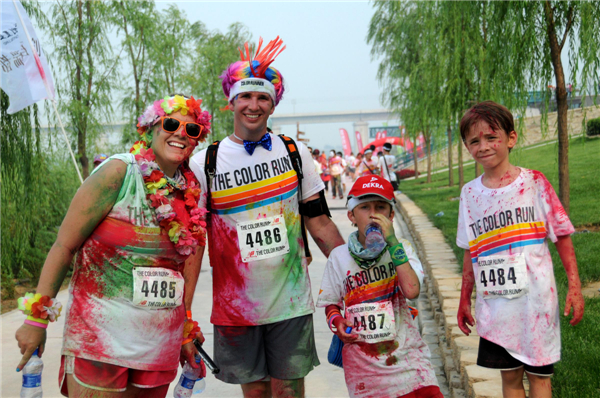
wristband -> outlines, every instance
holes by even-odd
[[[47,329],[48,325],[48,321],[41,319],[33,318],[29,316],[28,316],[24,323],[29,325],[34,326],[45,329]]]
[[[188,320],[192,320],[192,314],[191,310],[187,310],[186,313],[186,319]]]
[[[407,262],[408,262],[408,258],[404,249],[403,245],[399,242],[397,245],[388,248],[388,252],[390,253],[391,259],[394,265],[395,266],[399,266]]]
[[[188,343],[193,341],[195,339],[189,338],[188,339],[184,339],[181,344],[182,346]]]
[[[337,330],[337,329],[333,324],[334,319],[335,319],[338,317],[342,317],[341,313],[334,313],[330,318],[328,322],[328,325],[331,331],[335,333]]]
[[[48,322],[55,322],[60,315],[62,310],[62,304],[54,298],[50,298],[49,296],[43,296],[40,294],[26,293],[25,296],[18,299],[18,309],[28,316],[27,321],[34,323],[34,326],[45,325],[46,329]]]

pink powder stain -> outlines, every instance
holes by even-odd
[[[238,243],[237,231],[229,226],[220,217],[213,217],[211,229],[208,234],[209,252],[211,264],[214,268],[213,275],[213,319],[227,319],[235,323],[244,323],[255,321],[251,317],[255,304],[246,301],[243,293],[247,288],[244,274],[249,267],[248,263],[242,263]]]

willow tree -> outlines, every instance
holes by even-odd
[[[211,115],[212,131],[212,137],[208,140],[221,139],[233,132],[233,118],[231,113],[226,109],[228,102],[223,93],[221,81],[219,77],[229,64],[239,60],[238,48],[243,48],[244,43],[250,40],[251,36],[247,28],[242,23],[235,23],[229,26],[228,30],[223,33],[216,31],[209,31],[202,22],[196,22],[191,25],[190,35],[194,40],[194,46],[191,53],[191,69],[192,73],[185,75],[184,79],[190,90],[196,97],[202,98],[202,108],[209,111]]]
[[[129,121],[123,135],[123,142],[131,142],[136,130],[130,126],[135,126],[135,118],[142,114],[149,97],[149,80],[158,77],[154,75],[155,62],[150,56],[150,49],[155,41],[157,35],[162,33],[157,29],[158,14],[153,1],[130,1],[120,0],[111,2],[113,23],[117,28],[117,35],[121,38],[121,42],[126,54],[124,63],[127,71],[121,84],[124,96],[121,104],[126,117]]]
[[[189,32],[190,28],[190,23],[185,14],[174,4],[170,5],[158,14],[157,31],[150,50],[150,56],[154,63],[154,67],[151,73],[156,77],[149,81],[149,92],[153,93],[155,97],[161,97],[167,94],[189,94],[183,92],[185,87],[184,75],[189,73],[191,44]]]
[[[410,137],[414,140],[415,178],[418,178],[418,159],[417,146],[418,136],[422,133],[425,139],[428,153],[428,183],[431,179],[431,144],[432,134],[439,132],[441,74],[439,70],[438,25],[436,7],[435,3],[397,2],[375,2],[376,10],[370,24],[367,41],[373,45],[372,56],[381,58],[377,77],[385,88],[382,101],[400,116]]]
[[[109,4],[101,1],[70,0],[51,2],[49,23],[42,26],[49,34],[54,46],[54,51],[48,55],[53,64],[59,67],[54,69],[58,82],[57,87],[58,95],[61,100],[61,110],[67,114],[66,120],[76,135],[77,157],[82,166],[84,178],[89,175],[89,162],[86,152],[88,141],[94,139],[101,130],[102,119],[110,119],[114,98],[111,90],[116,84],[118,56],[113,55],[107,33],[111,29]]]
[[[569,146],[568,123],[568,100],[566,86],[565,66],[562,61],[562,57],[565,53],[571,66],[570,80],[583,87],[587,87],[590,83],[596,85],[600,68],[600,7],[598,2],[560,1],[545,1],[537,2],[489,2],[488,12],[491,62],[496,62],[505,73],[502,83],[517,94],[536,88],[546,92],[545,87],[554,78],[556,88],[555,95],[557,110],[559,197],[566,211],[570,211],[568,154]],[[549,107],[543,107],[543,113],[547,112]]]

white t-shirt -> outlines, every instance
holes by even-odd
[[[486,188],[481,181],[481,176],[462,187],[456,243],[459,247],[470,250],[477,289],[475,313],[478,335],[503,347],[515,358],[532,366],[543,366],[560,361],[560,335],[559,308],[552,261],[546,239],[556,242],[557,237],[572,234],[574,229],[552,186],[541,172],[521,168],[521,174],[508,186],[497,189]]]
[[[393,165],[395,161],[395,157],[392,155],[385,155],[380,157],[379,162],[379,167],[381,170],[381,174],[386,180],[390,181],[396,181],[397,179],[396,175],[393,170]],[[385,166],[387,162],[387,167]]]
[[[326,266],[317,303],[318,308],[335,304],[344,310],[362,304],[371,304],[382,305],[389,301],[393,310],[396,336],[391,340],[374,343],[360,342],[344,345],[342,353],[346,383],[350,397],[363,397],[394,398],[407,394],[420,388],[437,384],[435,372],[430,362],[430,350],[421,338],[416,320],[412,320],[406,299],[403,295],[399,285],[395,267],[387,250],[378,263],[366,270],[359,267],[351,256],[347,244],[335,248],[331,253]],[[422,266],[409,242],[401,239],[411,266],[422,283],[424,277]],[[377,315],[373,318],[379,323],[383,316]],[[348,319],[354,317],[346,313]],[[365,320],[369,324],[369,315]]]
[[[213,309],[211,320],[214,325],[241,326],[268,324],[312,313],[314,309],[304,249],[298,205],[298,181],[282,139],[272,134],[272,150],[268,151],[261,146],[257,147],[251,157],[242,146],[227,138],[222,141],[219,147],[216,165],[216,173],[212,185],[212,216],[207,228],[210,262],[213,269]],[[303,166],[302,198],[306,199],[324,189],[309,152],[302,143],[297,143]],[[206,179],[204,169],[205,149],[190,159],[190,166],[200,182],[203,194],[199,202],[201,207],[206,207]]]

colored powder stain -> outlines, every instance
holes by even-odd
[[[244,274],[250,265],[241,261],[237,232],[228,226],[225,221],[218,217],[213,216],[211,229],[208,233],[209,253],[211,265],[213,266],[213,303],[219,303],[213,306],[213,317],[220,319],[226,318],[234,322],[247,322],[253,312],[254,304],[243,299],[244,292],[247,288]]]
[[[375,358],[379,357],[383,355],[388,355],[395,351],[399,347],[399,343],[394,340],[392,341],[388,341],[372,344],[362,342],[356,343],[363,352],[367,355],[371,357]]]
[[[386,360],[386,364],[387,366],[391,366],[397,363],[398,361],[397,357],[392,355],[393,356],[389,356]]]

